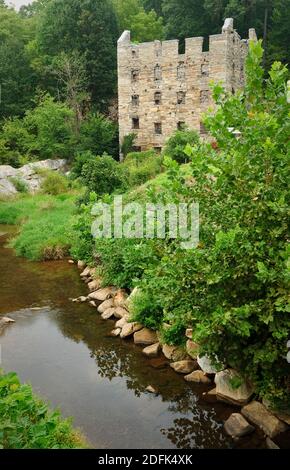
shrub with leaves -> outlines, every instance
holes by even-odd
[[[73,429],[70,419],[62,419],[60,412],[58,410],[54,411],[49,409],[48,405],[34,394],[30,385],[22,385],[15,373],[10,373],[6,374],[0,373],[0,449],[54,449],[77,448],[83,448],[87,447],[84,437],[77,431]]]
[[[144,183],[158,174],[162,172],[163,169],[162,164],[163,158],[159,155],[153,150],[149,150],[144,152],[133,152],[128,154],[123,164],[122,165],[125,170],[127,174],[128,179],[127,179],[129,187],[132,187],[140,185]]]
[[[197,144],[199,140],[199,136],[197,132],[193,130],[189,130],[185,128],[184,129],[178,130],[169,138],[164,149],[163,154],[171,158],[181,164],[185,163],[189,160],[188,156],[185,151],[186,145],[188,144],[192,145]]]

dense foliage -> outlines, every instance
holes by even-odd
[[[62,419],[59,411],[50,410],[47,404],[32,393],[31,385],[21,384],[16,374],[14,373],[5,374],[1,373],[0,378],[0,449],[46,449],[85,448],[87,445],[80,433],[72,428],[71,421]]]
[[[193,327],[193,339],[200,344],[200,353],[206,353],[240,370],[253,381],[259,394],[279,401],[288,397],[287,380],[290,365],[285,361],[290,324],[287,288],[289,282],[287,241],[289,236],[287,221],[289,200],[287,186],[289,150],[289,116],[286,81],[288,70],[279,63],[274,63],[265,84],[261,64],[263,51],[260,43],[252,44],[247,63],[247,85],[244,91],[235,95],[227,94],[220,85],[214,85],[213,94],[217,104],[217,111],[205,117],[205,123],[216,140],[216,146],[199,142],[195,145],[186,145],[184,150],[190,160],[185,169],[172,159],[166,158],[167,176],[158,192],[147,189],[147,200],[155,202],[199,202],[201,218],[200,241],[197,248],[185,250],[180,245],[180,240],[97,240],[94,248],[92,239],[86,238],[88,247],[103,264],[102,270],[105,281],[124,287],[138,286],[140,290],[135,303],[135,318],[147,326],[162,328],[163,322],[172,325],[166,332],[167,341],[176,342],[182,339],[186,327]],[[138,202],[141,193],[136,192],[135,197]],[[233,133],[232,129],[238,130],[240,134]]]

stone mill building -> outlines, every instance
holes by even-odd
[[[212,103],[209,85],[211,81],[222,82],[227,90],[233,93],[244,85],[244,68],[248,47],[248,39],[242,39],[234,29],[234,20],[230,18],[225,20],[221,34],[210,36],[208,50],[204,47],[205,41],[203,37],[189,38],[185,40],[185,53],[179,53],[179,40],[158,41],[136,44],[131,42],[130,31],[124,31],[118,42],[118,87],[120,144],[122,144],[124,137],[132,132],[136,134],[135,151],[145,150],[152,148],[161,151],[166,141],[175,130],[184,126],[204,134],[205,130],[202,121],[202,115]],[[254,29],[249,29],[249,39],[257,40]]]

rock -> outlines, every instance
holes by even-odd
[[[146,391],[150,393],[155,394],[157,395],[158,393],[157,387],[156,389],[154,386],[150,385],[146,387]]]
[[[199,347],[197,343],[193,342],[192,340],[188,340],[186,344],[186,349],[187,353],[191,358],[196,359],[197,359],[198,355],[198,351]]]
[[[126,305],[126,301],[128,297],[128,296],[125,290],[121,289],[119,289],[116,293],[115,297],[114,298],[115,306],[118,307],[123,307]]]
[[[290,415],[288,414],[283,413],[279,412],[276,412],[276,411],[272,413],[279,419],[285,423],[289,426],[290,426]]]
[[[128,323],[129,315],[126,317],[124,317],[116,322],[115,326],[116,328],[120,328],[122,329],[125,324]]]
[[[191,382],[196,383],[208,385],[211,384],[211,380],[201,371],[199,370],[195,370],[195,371],[184,377],[184,378],[187,382]],[[197,367],[197,364],[196,365]]]
[[[239,374],[239,373],[232,369],[228,369],[217,373],[215,377],[216,391],[218,398],[225,402],[237,405],[244,405],[249,402],[250,399],[254,392],[253,386],[245,381]],[[239,387],[235,387],[233,384],[241,382]]]
[[[87,297],[83,296],[80,296],[80,297],[73,299],[72,300],[73,303],[83,303],[87,301]]]
[[[188,358],[187,354],[182,348],[174,346],[172,346],[164,344],[162,348],[162,351],[164,355],[167,359],[174,361],[172,362],[177,362],[182,360],[186,360]]]
[[[97,307],[97,303],[96,305],[95,301],[89,301],[89,305],[90,305],[95,308]]]
[[[90,267],[86,267],[82,272],[80,275],[82,278],[87,277],[90,275]]]
[[[122,328],[122,330],[120,336],[120,337],[124,339],[129,337],[133,335],[136,332],[143,328],[143,325],[142,325],[138,323],[128,323],[126,322]]]
[[[153,344],[143,349],[143,354],[149,358],[154,358],[158,357],[160,349],[160,342]]]
[[[106,288],[100,289],[88,295],[91,300],[104,301],[111,297],[112,297],[114,291],[112,287],[108,287]]]
[[[193,333],[193,329],[187,329],[186,332],[185,336],[189,339],[192,340]]]
[[[106,310],[105,311],[101,316],[103,320],[108,320],[113,317],[115,312],[115,308],[113,307],[114,308],[110,308]]]
[[[244,417],[246,417],[249,421],[257,426],[268,436],[272,439],[276,437],[279,434],[287,430],[288,426],[268,411],[265,406],[260,403],[256,401],[252,401],[251,403],[243,407],[241,411]]]
[[[150,345],[155,344],[158,340],[157,341],[157,336],[155,332],[147,328],[143,328],[143,329],[139,331],[134,334],[134,342],[135,344],[144,345]]]
[[[75,264],[74,260],[71,260],[71,258],[68,262],[69,264],[74,265]]]
[[[199,367],[207,374],[214,374],[225,369],[226,368],[222,365],[219,367],[215,366],[212,361],[209,357],[205,355],[206,356],[198,356],[197,359]]]
[[[21,181],[25,184],[29,192],[33,193],[40,189],[41,184],[43,180],[43,176],[40,174],[39,169],[47,169],[56,171],[59,170],[63,170],[67,161],[58,159],[59,160],[47,160],[36,162],[30,163],[18,169],[14,169],[8,165],[0,165],[0,194],[7,196],[9,196],[17,193],[17,190],[10,179],[11,178],[16,178]]]
[[[114,307],[114,304],[113,299],[110,299],[106,300],[98,306],[98,312],[102,314],[103,313],[108,309]]]
[[[93,292],[99,289],[100,289],[101,285],[101,279],[95,279],[93,280],[88,283],[88,287],[91,293],[92,292]]]
[[[88,284],[94,280],[90,277],[85,277],[87,278],[82,278],[82,280],[86,283],[84,284]]]
[[[239,438],[247,435],[255,431],[255,428],[247,422],[247,420],[239,413],[233,413],[224,424],[225,431],[232,437],[235,438]]]
[[[116,312],[115,314],[116,318],[119,318],[120,319],[128,315],[128,311],[122,307],[117,307],[115,311]]]
[[[203,400],[208,403],[217,403],[216,388],[213,389],[207,392],[204,392],[202,395]]]
[[[170,367],[174,369],[177,373],[185,374],[189,374],[195,370],[196,368],[196,362],[195,362],[191,360],[185,360],[176,362],[170,364]]]
[[[122,330],[120,329],[122,328],[117,328],[113,330],[112,329],[111,335],[114,337],[118,337],[120,334]]]
[[[0,322],[3,326],[3,324],[15,323],[15,320],[12,319],[8,317],[3,317],[1,319],[0,317]]]
[[[266,445],[268,449],[272,449],[272,450],[276,449],[280,449],[278,445],[276,445],[268,436],[266,439]]]
[[[84,261],[80,260],[77,262],[77,266],[79,270],[83,271],[86,267],[86,263]]]

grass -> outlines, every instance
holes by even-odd
[[[21,384],[16,374],[12,372],[4,375],[0,370],[0,449],[65,449],[88,448],[88,444],[84,436],[77,430],[73,428],[71,419],[63,419],[59,410],[51,410],[45,402],[33,393],[32,387],[27,384]]]
[[[61,259],[69,255],[70,243],[70,234],[74,220],[75,210],[75,200],[77,196],[75,193],[67,193],[56,196],[46,195],[21,195],[12,199],[0,202],[0,224],[13,224],[21,226],[19,232],[15,238],[10,242],[10,246],[15,249],[17,255],[26,257],[31,260],[40,260]]]

